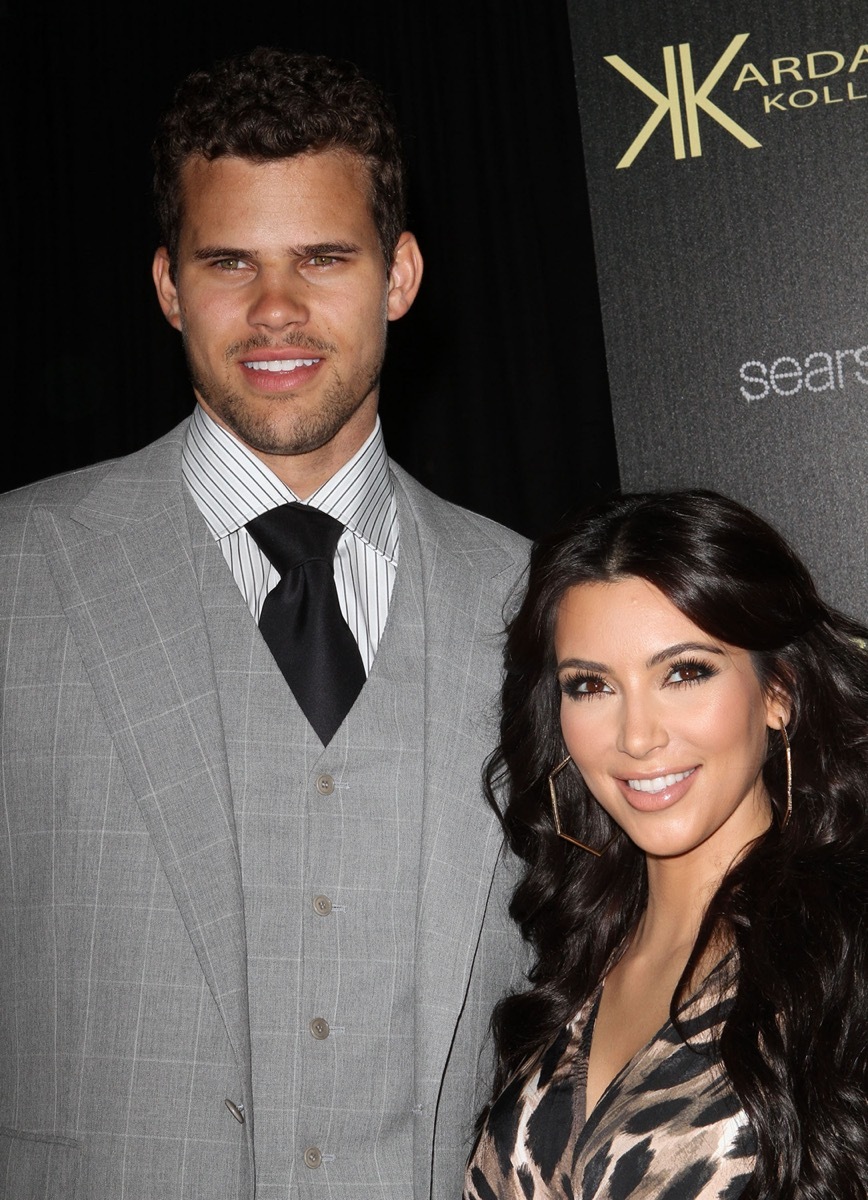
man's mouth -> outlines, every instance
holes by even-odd
[[[299,359],[245,361],[243,365],[248,369],[254,371],[264,371],[274,373],[291,372],[301,367],[308,367],[322,361],[318,358],[297,358]]]
[[[653,794],[663,791],[664,789],[682,781],[694,772],[696,767],[685,771],[663,775],[651,778],[637,779],[626,779],[627,787],[633,790]]]

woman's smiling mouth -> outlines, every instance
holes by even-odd
[[[657,776],[652,778],[632,779],[628,778],[626,782],[628,787],[633,790],[654,794],[670,787],[693,774],[695,767],[685,771]]]

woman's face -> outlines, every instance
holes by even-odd
[[[559,605],[555,635],[557,676],[561,691],[561,725],[566,747],[595,799],[646,855],[663,859],[696,854],[724,870],[746,845],[770,825],[771,806],[761,778],[769,728],[778,729],[787,714],[785,701],[764,695],[749,652],[714,639],[683,615],[656,587],[641,578],[627,577],[615,582],[582,584],[569,589]],[[581,839],[581,830],[569,830]]]

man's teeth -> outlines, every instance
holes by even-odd
[[[270,361],[249,361],[244,364],[247,368],[256,371],[285,372],[292,371],[301,366],[311,366],[321,360],[317,358],[278,360]]]
[[[633,790],[654,794],[683,780],[693,773],[693,769],[682,772],[647,779],[627,779],[628,786]]]

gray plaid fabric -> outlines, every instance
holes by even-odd
[[[0,1196],[15,1200],[118,1200],[438,1197],[458,1196],[471,1122],[487,1085],[486,1026],[496,996],[520,979],[524,954],[505,911],[512,874],[478,787],[481,763],[493,743],[503,604],[527,557],[523,539],[434,498],[395,467],[402,541],[393,643],[389,626],[361,700],[326,752],[313,744],[215,545],[180,482],[181,427],[136,455],[22,489],[0,499],[4,689],[2,724],[3,847],[0,856]],[[329,896],[333,911],[323,917],[310,906],[316,895]],[[311,1032],[315,1017],[328,1021],[328,1037]],[[327,795],[315,789],[326,774],[337,786]]]

